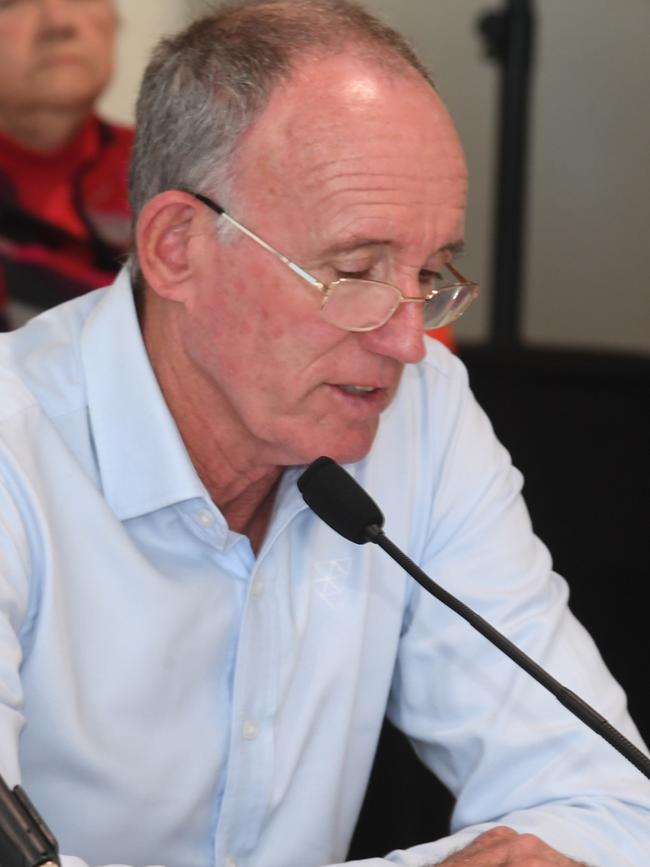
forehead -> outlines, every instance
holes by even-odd
[[[81,2],[77,0],[58,0],[57,4],[63,12],[78,14],[93,13],[99,9],[108,10],[115,14],[115,0],[85,0]],[[39,14],[44,6],[51,5],[51,0],[4,0],[0,0],[0,11],[11,15],[25,17],[35,13]]]
[[[55,15],[52,8],[49,14],[45,15],[46,0],[15,0],[7,6],[0,0],[0,36],[4,48],[15,49],[17,42],[22,44],[36,38],[54,28],[60,28],[72,24],[75,28],[84,27],[88,30],[88,35],[98,34],[105,38],[113,36],[118,24],[118,18],[114,0],[58,0]]]
[[[277,88],[264,111],[242,141],[235,167],[236,182],[248,207],[259,213],[270,208],[283,213],[294,232],[308,224],[316,229],[325,223],[341,232],[372,234],[371,223],[377,222],[376,232],[383,233],[391,221],[403,227],[435,223],[438,231],[454,231],[441,228],[441,222],[452,222],[464,210],[466,189],[466,166],[456,130],[442,101],[432,87],[413,70],[398,72],[343,55],[305,63],[288,83]]]

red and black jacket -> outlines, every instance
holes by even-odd
[[[11,297],[42,309],[111,282],[122,263],[129,244],[130,222],[127,194],[128,163],[133,137],[132,129],[111,124],[92,116],[69,144],[54,153],[44,154],[28,150],[0,133],[0,316],[6,311],[6,300]]]

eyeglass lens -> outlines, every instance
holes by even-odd
[[[401,294],[397,288],[385,283],[349,279],[345,278],[331,284],[323,300],[321,313],[328,322],[341,328],[354,331],[367,331],[381,326],[393,315],[401,301]],[[474,299],[475,291],[471,285],[462,285],[443,287],[434,297],[423,304],[423,324],[426,329],[441,327],[452,322],[461,316]]]
[[[350,330],[364,331],[379,327],[392,315],[399,305],[401,296],[397,289],[387,284],[346,279],[332,283],[323,301],[321,310],[323,317],[336,326]]]
[[[470,305],[474,299],[475,293],[471,286],[460,284],[462,285],[445,287],[424,304],[424,311],[423,316],[425,328],[430,329],[444,326],[458,319]]]

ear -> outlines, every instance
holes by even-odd
[[[136,228],[136,240],[139,264],[147,284],[154,292],[162,297],[183,302],[195,274],[195,265],[192,254],[193,241],[206,231],[206,210],[193,196],[175,189],[157,195],[146,203],[139,216]]]

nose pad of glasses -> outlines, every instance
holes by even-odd
[[[349,331],[367,331],[380,327],[391,317],[399,305],[401,298],[400,291],[390,285],[377,282],[343,278],[331,284],[322,301],[321,314],[331,324]]]

